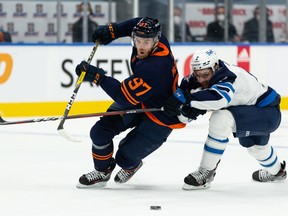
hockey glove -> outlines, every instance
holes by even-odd
[[[190,97],[189,98],[190,93],[187,91],[188,92],[184,94],[183,90],[179,88],[174,92],[174,93],[166,102],[164,106],[164,111],[165,111],[169,114],[173,116],[175,116],[180,115],[181,111],[180,107],[187,103],[188,104],[190,100],[189,101]],[[186,98],[187,96],[187,100]]]
[[[180,106],[184,104],[180,101],[174,96],[174,95],[167,99],[167,100],[164,106],[164,111],[170,115],[175,116],[180,115]]]
[[[87,81],[95,83],[96,85],[100,85],[101,82],[105,76],[105,71],[101,68],[96,67],[87,63],[88,62],[82,61],[78,66],[77,64],[75,71],[78,77],[84,70],[86,73],[84,79],[84,81]]]
[[[189,91],[187,90],[186,89],[185,94],[182,89],[178,88],[175,92],[174,95],[167,100],[165,105],[164,106],[164,111],[165,111],[169,114],[174,116],[178,116],[181,115],[189,119],[196,120],[199,115],[204,115],[206,112],[206,110],[202,110],[191,107],[190,108],[191,95]]]
[[[180,108],[180,113],[185,117],[189,119],[196,120],[199,115],[204,115],[206,112],[206,110],[203,110],[197,109],[193,107],[191,107],[187,104],[186,104],[181,107]]]
[[[97,27],[97,28],[92,35],[92,41],[94,42],[98,41],[102,44],[106,45],[110,43],[117,38],[117,24],[115,23],[111,23],[107,25],[101,25]]]

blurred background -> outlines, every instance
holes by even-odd
[[[133,17],[142,16],[148,16],[158,18],[163,26],[163,33],[168,37],[171,42],[207,42],[211,41],[216,42],[271,42],[280,43],[287,42],[287,10],[288,0],[186,0],[86,0],[82,1],[76,0],[24,0],[20,1],[14,0],[0,0],[0,41],[4,42],[21,43],[62,43],[91,42],[91,33],[96,26],[106,24],[112,22],[119,22]],[[215,39],[213,35],[213,23],[217,21],[216,27],[221,28],[222,33],[217,35]],[[117,41],[117,43],[128,42],[129,38],[125,38]],[[224,10],[218,9],[224,6]],[[209,31],[209,23],[211,27]]]
[[[119,22],[138,16],[142,17],[147,16],[159,19],[164,33],[171,43],[171,49],[176,60],[180,79],[190,74],[190,63],[193,53],[200,49],[209,48],[214,49],[220,58],[232,64],[238,65],[254,75],[262,82],[272,86],[282,96],[281,109],[288,109],[288,94],[287,83],[282,79],[287,76],[282,63],[287,61],[287,16],[288,0],[170,0],[40,0],[0,0],[0,115],[5,117],[32,116],[45,116],[62,115],[78,78],[75,73],[75,66],[88,57],[93,45],[91,36],[98,25],[103,25],[113,22]],[[115,40],[107,46],[100,46],[91,64],[95,65],[104,69],[108,75],[121,81],[131,74],[130,62],[131,50],[130,36]],[[112,102],[111,98],[100,88],[84,82],[71,111],[71,114],[105,111]]]

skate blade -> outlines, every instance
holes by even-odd
[[[75,186],[79,189],[99,189],[105,187],[107,184],[107,182],[99,182],[101,183],[97,183],[92,185],[84,185],[80,183],[79,183]]]
[[[210,183],[207,183],[203,185],[199,186],[197,186],[189,185],[185,183],[182,187],[183,190],[199,190],[206,189],[210,188]]]

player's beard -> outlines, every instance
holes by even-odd
[[[209,81],[204,81],[201,83],[201,87],[204,89],[210,88],[209,87]]]
[[[155,51],[157,47],[155,44],[151,49],[147,50],[143,49],[137,49],[137,56],[139,59],[143,59],[147,57],[153,52],[154,52],[154,49]]]
[[[137,56],[139,59],[143,59],[149,56],[151,52],[151,48],[150,50],[140,49],[138,50],[137,51]]]

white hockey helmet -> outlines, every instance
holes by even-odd
[[[204,49],[202,50],[196,51],[193,55],[191,63],[191,66],[192,72],[196,70],[200,70],[208,68],[210,68],[213,70],[213,74],[214,73],[219,63],[218,62],[218,58],[216,54],[213,50],[209,49]]]

